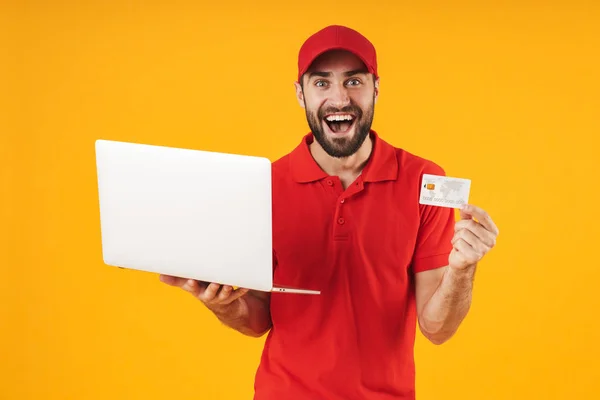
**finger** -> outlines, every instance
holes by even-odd
[[[461,238],[454,243],[454,248],[460,253],[467,264],[472,264],[477,262],[481,259],[482,255],[477,252],[474,248]]]
[[[248,293],[250,289],[243,288],[239,288],[233,292],[228,297],[224,302],[224,304],[229,304],[243,296]]]
[[[452,241],[453,246],[458,240],[463,240],[479,253],[483,254],[487,253],[490,249],[490,247],[471,231],[466,229],[462,229],[456,233]]]
[[[197,282],[195,280],[191,279],[187,279],[181,286],[182,289],[191,293],[195,293],[199,288],[199,286]]]
[[[171,286],[181,287],[187,280],[188,279],[167,275],[161,274],[159,277],[161,282]]]
[[[469,219],[473,217],[480,223],[489,231],[496,235],[499,233],[498,229],[496,225],[488,213],[479,207],[469,204],[467,204],[461,208],[461,216],[463,215],[466,217],[463,219]]]
[[[489,247],[494,247],[496,243],[496,238],[494,234],[486,230],[482,225],[478,223],[473,220],[460,220],[455,225],[455,232],[458,232],[462,230],[467,230],[471,232],[476,236]]]
[[[202,302],[209,302],[213,301],[213,300],[217,294],[218,290],[220,289],[220,285],[215,283],[210,283],[206,288],[206,289],[201,292],[198,297]]]
[[[229,296],[233,290],[233,287],[228,285],[224,285],[218,294],[215,299],[215,301],[220,303],[226,301]]]
[[[234,291],[232,286],[224,286],[223,288],[217,297],[214,303],[226,305],[231,303],[241,297],[249,291],[249,289],[240,288]]]
[[[470,220],[474,217],[466,211],[466,205],[463,206],[463,207],[459,209],[460,220]]]

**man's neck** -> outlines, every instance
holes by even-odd
[[[332,176],[344,177],[348,178],[349,177],[353,180],[360,175],[368,160],[371,155],[373,144],[370,134],[356,153],[349,157],[343,158],[330,157],[315,139],[310,145],[310,151],[314,159],[323,171]]]

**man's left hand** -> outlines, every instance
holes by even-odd
[[[460,220],[455,223],[455,234],[452,240],[453,249],[449,257],[449,267],[458,270],[463,270],[475,266],[496,244],[497,237],[499,232],[497,227],[489,215],[485,211],[478,207],[469,204],[464,206],[460,211]]]

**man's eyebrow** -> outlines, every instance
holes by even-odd
[[[313,71],[309,73],[308,78],[309,79],[313,78],[314,76],[323,77],[328,77],[332,76],[332,72],[318,71]],[[351,76],[361,74],[368,74],[369,71],[363,68],[354,70],[344,72],[344,76]]]
[[[324,77],[328,77],[332,75],[331,72],[314,71],[309,74],[309,79],[313,77],[314,76]]]
[[[354,70],[348,71],[344,73],[345,76],[349,76],[361,74],[367,74],[368,72],[368,70],[364,69],[358,69]]]
[[[331,76],[332,74],[331,72],[319,71],[313,71],[308,74],[308,78],[309,80],[316,76],[318,76],[322,78],[327,78]],[[359,68],[361,69],[352,69],[354,70],[344,72],[344,76],[349,76],[365,74],[365,75],[369,73],[369,71],[363,68]]]

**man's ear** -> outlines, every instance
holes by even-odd
[[[305,108],[304,94],[303,93],[302,86],[297,82],[294,83],[296,91],[296,96],[299,103],[302,108]]]
[[[379,78],[377,78],[374,85],[375,87],[374,92],[375,90],[375,98],[374,102],[376,103],[379,95]]]

